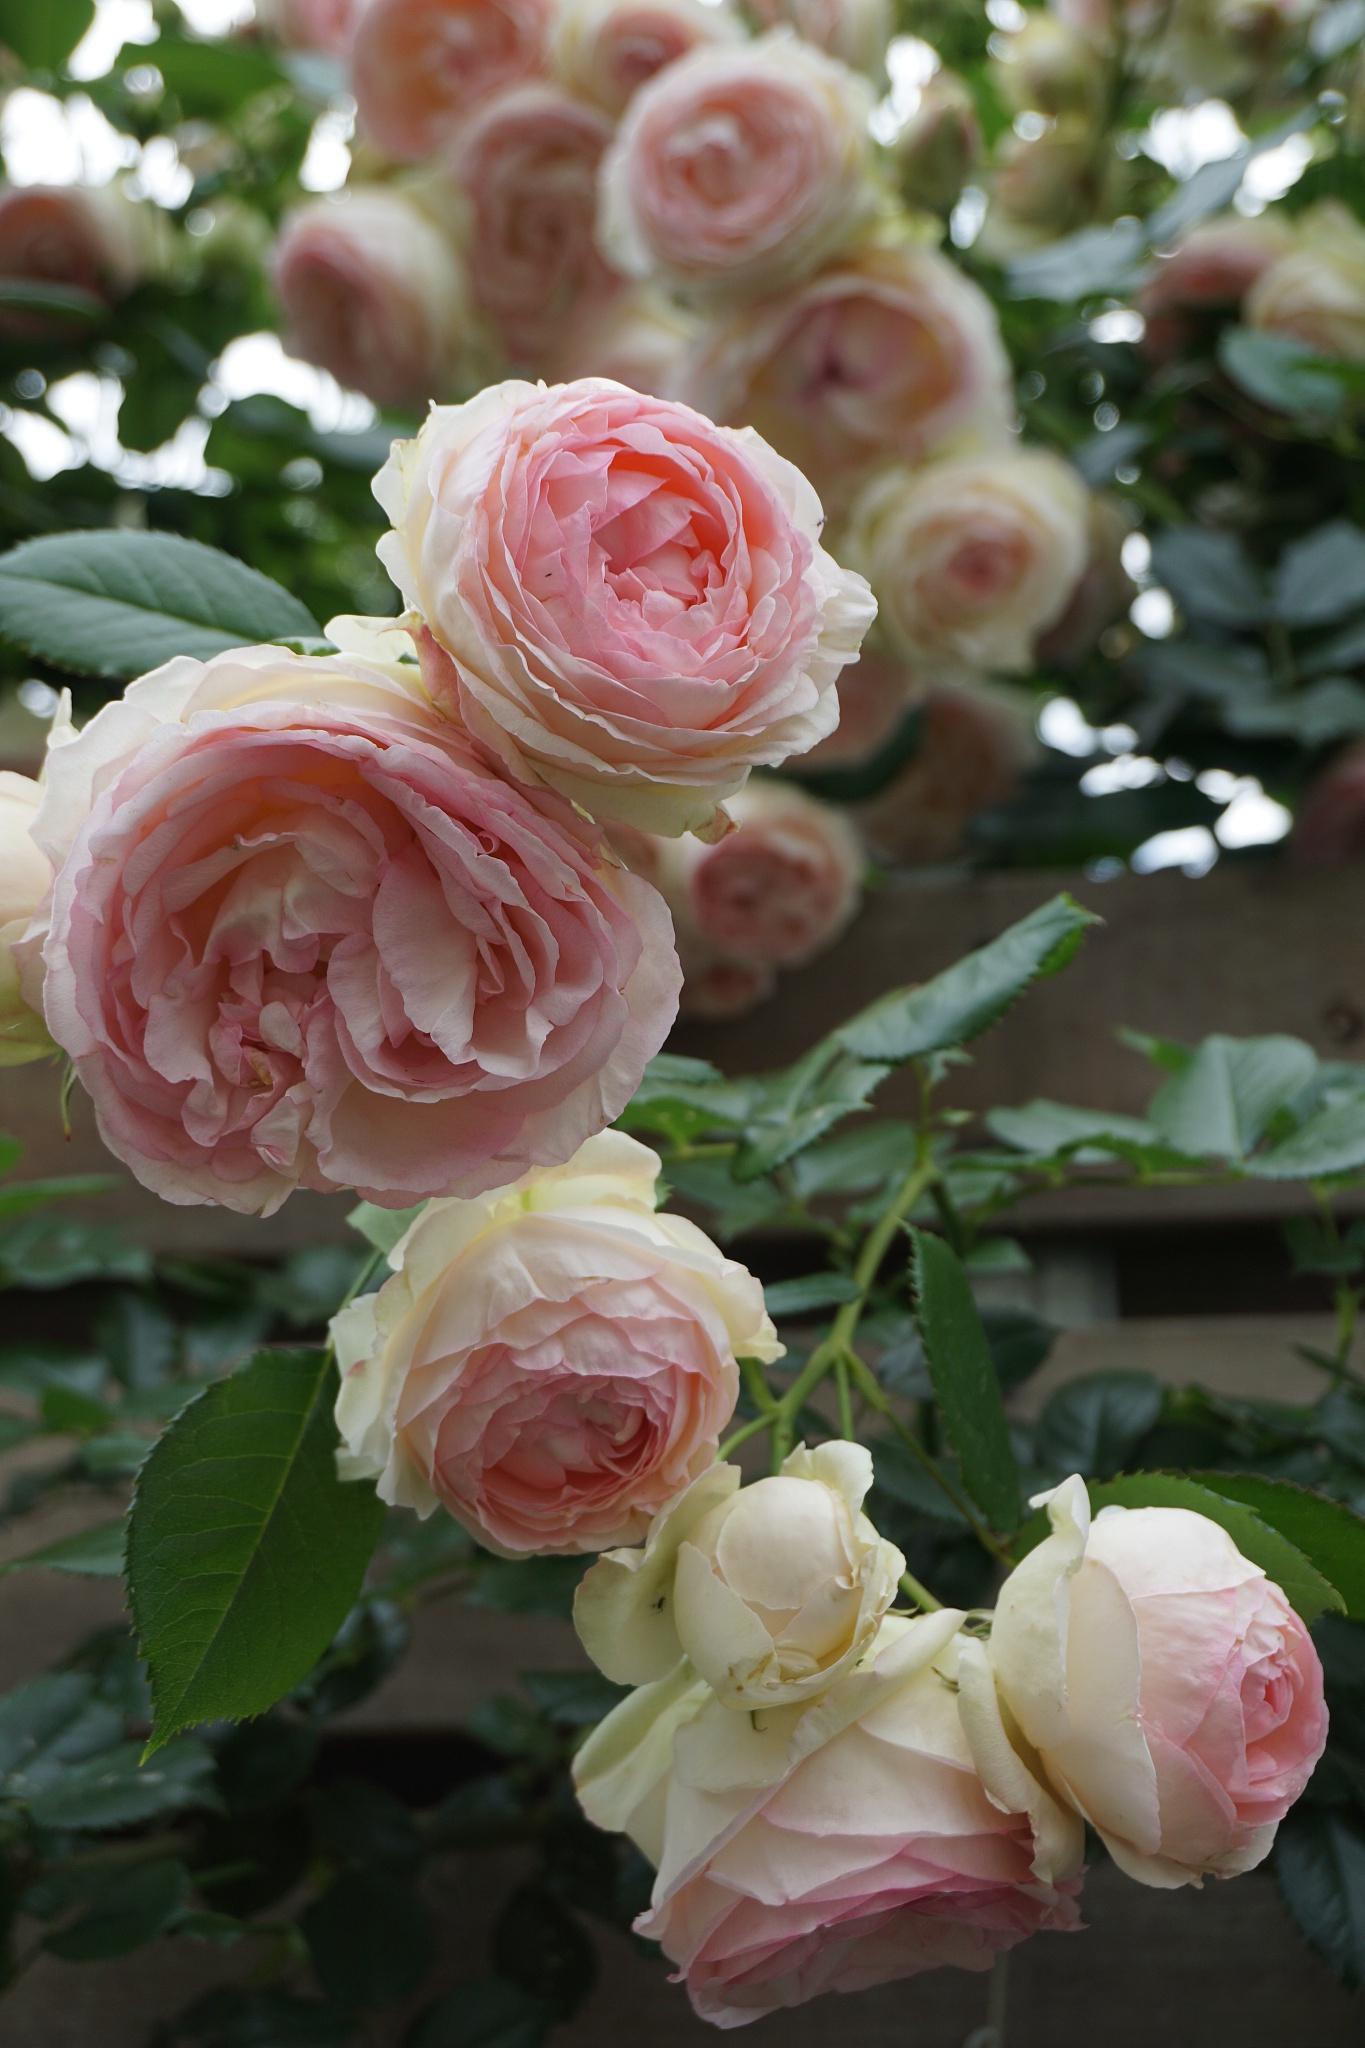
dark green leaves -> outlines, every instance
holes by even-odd
[[[1149,1118],[1163,1137],[1185,1154],[1240,1159],[1261,1139],[1274,1112],[1289,1103],[1310,1080],[1318,1067],[1315,1054],[1304,1042],[1285,1036],[1238,1040],[1217,1034],[1202,1043],[1187,1066],[1160,1088],[1150,1107]]]
[[[233,557],[180,536],[154,532],[91,531],[48,535],[22,543],[0,558],[0,636],[72,673],[120,679],[136,676],[179,654],[205,658],[240,644],[316,636],[318,628],[310,613],[290,592]]]
[[[1345,521],[1335,521],[1316,530],[1285,549],[1278,565],[1273,592],[1275,614],[1282,623],[1294,629],[1334,624],[1360,608],[1365,599],[1365,532]]]
[[[428,1914],[416,1895],[390,1872],[345,1870],[303,1917],[303,1928],[318,1978],[327,1996],[342,2007],[364,2009],[391,2005],[415,1992],[431,1966],[436,1945]]]
[[[1358,1814],[1339,1808],[1302,1804],[1291,1811],[1281,1825],[1275,1842],[1274,1869],[1285,1905],[1311,1947],[1326,1960],[1347,1985],[1356,1987],[1365,1982],[1365,1823]]]
[[[199,1394],[166,1431],[140,1473],[130,1523],[127,1568],[129,1599],[149,1668],[155,1713],[152,1750],[178,1730],[207,1719],[237,1719],[262,1712],[305,1677],[327,1647],[354,1602],[382,1523],[383,1509],[369,1485],[340,1483],[335,1470],[334,1365],[323,1351],[260,1352],[243,1370]]]
[[[0,44],[14,53],[21,64],[35,70],[56,71],[86,33],[95,15],[95,0],[0,0]]]
[[[916,988],[894,991],[859,1014],[835,1034],[839,1045],[860,1059],[895,1064],[971,1040],[1003,1016],[1035,980],[1058,971],[1072,959],[1086,929],[1100,920],[1064,893],[1045,904],[997,938],[930,981]]]
[[[1151,1374],[1132,1371],[1102,1371],[1069,1382],[1050,1397],[1039,1419],[1035,1441],[1036,1460],[1058,1479],[1076,1471],[1086,1477],[1111,1477],[1130,1461],[1139,1442],[1156,1424],[1162,1409],[1162,1390]]]
[[[43,1546],[0,1567],[0,1573],[35,1567],[43,1567],[74,1575],[103,1578],[119,1576],[122,1570],[125,1537],[123,1521],[106,1522]]]
[[[1217,1471],[1194,1474],[1195,1481],[1250,1509],[1258,1519],[1305,1555],[1341,1597],[1328,1605],[1341,1605],[1354,1618],[1365,1620],[1365,1519],[1345,1505],[1287,1482],[1249,1474]],[[1249,1557],[1256,1554],[1242,1546]],[[1264,1558],[1256,1558],[1269,1570]]]
[[[920,1336],[942,1421],[957,1454],[964,1485],[992,1527],[1008,1531],[1017,1524],[1020,1512],[1019,1479],[989,1347],[965,1273],[952,1250],[942,1238],[914,1229],[912,1280]]]

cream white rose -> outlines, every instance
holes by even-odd
[[[881,623],[901,651],[911,659],[956,663],[973,670],[1016,672],[1029,668],[1036,638],[1061,616],[1086,565],[1089,549],[1088,492],[1075,470],[1045,450],[1002,451],[935,464],[915,472],[895,471],[866,486],[850,514],[847,557],[866,574],[877,598]]]
[[[1246,298],[1243,317],[1250,327],[1296,339],[1324,356],[1355,362],[1365,361],[1365,229],[1339,204],[1331,202],[1312,209],[1296,223],[1296,245],[1261,273]]]
[[[47,895],[52,883],[52,865],[31,836],[30,830],[43,793],[37,781],[12,771],[0,771],[0,1068],[16,1066],[41,1057],[54,1049],[41,1015],[25,999],[13,949]]]
[[[579,1586],[574,1618],[582,1641],[606,1675],[621,1683],[642,1684],[667,1675],[681,1652],[727,1706],[748,1709],[791,1704],[823,1693],[864,1656],[895,1596],[905,1559],[879,1535],[860,1509],[873,1478],[871,1455],[858,1443],[835,1441],[791,1453],[779,1474],[742,1487],[737,1466],[713,1466],[656,1522],[642,1550],[614,1552],[599,1560]]]
[[[563,85],[618,117],[637,91],[660,71],[702,46],[737,43],[743,39],[743,28],[729,6],[706,4],[706,0],[562,0],[553,33],[550,62]]]

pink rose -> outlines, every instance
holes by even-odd
[[[1074,1476],[1045,1497],[1053,1533],[1014,1570],[1000,1591],[989,1646],[977,1653],[1034,1769],[1040,1763],[1053,1790],[1096,1829],[1120,1869],[1140,1882],[1168,1889],[1250,1870],[1268,1855],[1278,1823],[1302,1792],[1326,1744],[1327,1724],[1321,1665],[1308,1633],[1282,1593],[1215,1522],[1183,1509],[1105,1507],[1092,1523],[1084,1482]],[[962,1712],[979,1766],[993,1790],[995,1768],[1019,1762],[991,1699],[968,1673]]]
[[[658,1158],[622,1132],[602,1132],[557,1171],[535,1173],[478,1200],[437,1202],[426,1209],[389,1256],[394,1277],[338,1314],[332,1330],[342,1377],[337,1406],[343,1476],[376,1479],[381,1498],[427,1515],[442,1506],[502,1555],[589,1552],[639,1541],[655,1516],[709,1466],[738,1396],[738,1356],[771,1361],[782,1354],[757,1281],[686,1220],[655,1211]]]
[[[31,836],[42,793],[40,785],[29,777],[0,769],[0,1069],[24,1064],[52,1053],[54,1047],[41,1018],[28,999],[30,974],[22,975],[15,949],[41,907],[53,882],[51,864]]]
[[[416,162],[435,156],[492,94],[541,73],[545,67],[553,11],[552,0],[364,0],[351,48],[352,85],[362,131],[395,161]]]
[[[680,979],[665,908],[655,892],[608,861],[601,837],[558,800],[511,787],[422,694],[415,670],[259,647],[170,663],[137,683],[51,756],[35,836],[58,868],[44,952],[46,1020],[93,1098],[105,1143],[163,1198],[271,1214],[295,1188],[355,1188],[386,1207],[498,1185],[532,1164],[561,1161],[624,1108],[670,1025]]]
[[[355,187],[300,205],[286,217],[272,263],[290,351],[330,371],[347,388],[360,391],[379,406],[420,406],[443,394],[457,377],[461,361],[475,353],[476,322],[460,258],[442,230],[410,200],[395,189]]]
[[[801,38],[855,69],[880,76],[895,26],[894,13],[890,0],[755,0],[754,12],[765,28],[791,27]]]
[[[1294,855],[1304,866],[1330,866],[1358,856],[1365,848],[1365,739],[1344,747],[1308,785],[1295,820],[1292,847]]]
[[[580,299],[567,323],[555,356],[554,381],[569,381],[589,375],[605,378],[646,395],[662,398],[684,398],[688,353],[694,340],[696,321],[684,308],[648,286],[626,285],[604,296]]]
[[[678,1015],[702,1022],[724,1022],[746,1015],[773,997],[777,988],[776,971],[762,963],[729,959],[694,949],[683,942],[680,951],[685,976]]]
[[[866,1660],[814,1704],[750,1715],[721,1703],[687,1666],[627,1697],[577,1751],[573,1769],[580,1802],[597,1825],[628,1832],[658,1869],[651,1904],[636,1930],[660,1942],[701,2017],[730,2029],[830,1991],[855,1991],[946,1966],[978,1971],[1037,1930],[1076,1930],[1082,1830],[1019,1765],[1008,1797],[992,1798],[978,1776],[959,1721],[955,1687],[963,1614],[942,1610],[918,1619],[888,1618]]]
[[[877,755],[901,727],[909,710],[925,698],[925,680],[903,661],[866,647],[857,661],[841,672],[838,682],[840,714],[838,727],[804,758],[804,768],[822,770],[858,765]]]
[[[744,34],[738,20],[726,4],[711,4],[711,0],[562,0],[554,32],[553,61],[557,74],[571,90],[598,103],[612,116],[619,116],[635,93],[656,73],[703,45],[739,42]]]
[[[857,806],[854,815],[871,845],[887,858],[911,864],[943,861],[959,853],[974,818],[1009,801],[1039,751],[1033,727],[1034,704],[1028,696],[1005,686],[965,683],[931,687],[924,699],[918,742],[912,759],[884,790]]]
[[[0,281],[61,288],[88,294],[111,305],[127,295],[145,276],[156,260],[160,215],[149,203],[129,199],[113,184],[99,187],[30,185],[0,187]],[[21,340],[60,334],[70,329],[70,317],[59,311],[8,307],[0,311],[0,333]]]
[[[742,785],[750,769],[802,752],[831,729],[837,714],[834,677],[855,652],[873,613],[866,587],[820,548],[821,507],[803,478],[756,437],[718,428],[688,407],[646,397],[600,378],[549,388],[509,381],[460,406],[433,409],[415,442],[398,443],[374,488],[394,527],[378,550],[410,609],[431,692],[525,779],[543,779],[596,815],[670,835],[714,825],[718,805]]]
[[[751,783],[728,804],[735,828],[710,846],[691,838],[668,843],[662,890],[674,909],[680,932],[695,936],[707,950],[747,965],[786,967],[804,964],[829,948],[850,924],[859,904],[865,860],[857,833],[843,814],[791,785],[767,780]]]
[[[494,97],[465,127],[451,163],[472,212],[469,263],[474,293],[512,359],[539,367],[562,336],[565,321],[581,303],[600,305],[616,280],[595,246],[598,165],[614,131],[603,113],[552,85],[535,82]]]
[[[865,223],[877,206],[871,175],[870,91],[855,73],[790,35],[777,33],[740,46],[702,48],[656,75],[632,100],[603,170],[600,228],[604,249],[624,272],[711,297],[766,291],[811,272]]]
[[[341,56],[348,50],[361,0],[255,0],[255,14],[258,23],[288,48],[323,51]]]
[[[1012,374],[994,309],[981,289],[935,249],[910,243],[864,249],[788,293],[741,312],[701,335],[684,386],[690,400],[715,418],[752,425],[807,474],[826,499],[842,502],[860,477],[892,456],[914,465],[952,445],[989,445],[1008,436],[1013,418]]]
[[[1324,356],[1350,362],[1365,362],[1365,228],[1341,203],[1327,201],[1306,210],[1295,222],[1293,247],[1262,272],[1247,297],[1243,318],[1249,327],[1294,339]]]
[[[1146,322],[1145,345],[1148,354],[1161,359],[1177,356],[1188,344],[1195,315],[1235,309],[1270,266],[1294,244],[1288,229],[1272,218],[1247,219],[1231,214],[1198,225],[1159,263],[1143,287],[1137,302]]]

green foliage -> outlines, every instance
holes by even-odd
[[[370,1486],[342,1485],[335,1468],[334,1367],[325,1351],[261,1351],[240,1372],[200,1393],[167,1430],[141,1472],[129,1524],[127,1575],[129,1600],[150,1674],[155,1713],[151,1750],[198,1720],[247,1717],[264,1711],[307,1675],[332,1639],[355,1599],[378,1535],[383,1512]]]
[[[964,1485],[993,1528],[1008,1531],[1017,1524],[1020,1512],[1019,1480],[990,1349],[964,1271],[943,1239],[914,1230],[912,1280],[920,1337],[943,1423],[957,1453]]]
[[[1351,1988],[1365,1984],[1365,1821],[1358,1813],[1306,1804],[1290,1812],[1281,1825],[1275,1843],[1274,1870],[1285,1905],[1307,1941]]]

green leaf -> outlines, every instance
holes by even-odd
[[[531,1672],[522,1674],[522,1682],[538,1710],[553,1724],[568,1727],[593,1726],[618,1704],[624,1696],[622,1688],[605,1679],[596,1670],[559,1672]]]
[[[1127,220],[1108,226],[1088,226],[1036,250],[1030,250],[1014,259],[1008,267],[1008,287],[1015,297],[1050,299],[1063,302],[1114,292],[1125,293],[1135,284],[1146,243],[1145,231],[1137,221]]]
[[[1034,981],[1059,971],[1075,954],[1086,928],[1101,921],[1066,894],[1060,894],[943,973],[917,987],[893,991],[862,1011],[834,1034],[837,1043],[859,1059],[895,1064],[972,1040],[1006,1013]]]
[[[1365,1984],[1365,1819],[1347,1809],[1300,1804],[1281,1823],[1275,1842],[1273,1866],[1284,1904],[1308,1943],[1350,1988]]]
[[[574,1916],[545,1885],[533,1882],[519,1886],[508,1899],[493,1929],[492,1960],[499,1973],[567,2019],[591,1992],[598,1971],[595,1947]]]
[[[302,1927],[323,1992],[338,2005],[362,2010],[395,2004],[414,1992],[426,1976],[435,1956],[435,1940],[429,1914],[415,1892],[397,1880],[392,1871],[345,1870],[303,1915]]]
[[[804,1316],[855,1299],[860,1289],[848,1275],[837,1273],[817,1273],[768,1285],[764,1291],[769,1314],[775,1318]]]
[[[1017,1525],[1020,1513],[1019,1479],[989,1345],[964,1271],[944,1239],[914,1228],[910,1233],[913,1246],[912,1286],[920,1335],[942,1421],[957,1454],[965,1487],[993,1527],[1007,1532]]]
[[[1365,1165],[1365,1095],[1320,1109],[1284,1140],[1251,1158],[1247,1163],[1249,1172],[1266,1179],[1312,1179],[1354,1171]]]
[[[46,535],[24,542],[0,557],[0,636],[72,673],[119,679],[134,677],[179,654],[207,658],[237,645],[317,635],[317,621],[291,592],[233,557],[176,534],[98,530]]]
[[[1159,1134],[1151,1123],[1119,1113],[1075,1107],[1040,1098],[1020,1107],[991,1110],[985,1120],[989,1132],[1007,1146],[1037,1158],[1050,1157],[1080,1149],[1102,1152],[1113,1149],[1109,1139],[1146,1148],[1159,1143]]]
[[[1218,360],[1224,372],[1252,398],[1272,409],[1298,416],[1305,424],[1326,425],[1341,415],[1345,405],[1347,386],[1339,364],[1291,337],[1234,326],[1224,330],[1218,344]]]
[[[241,1719],[262,1712],[307,1676],[336,1633],[357,1595],[383,1522],[383,1508],[370,1485],[341,1483],[336,1473],[335,1369],[328,1352],[263,1350],[233,1376],[207,1388],[180,1412],[141,1469],[130,1518],[127,1570],[130,1603],[149,1671],[154,1705],[153,1751],[173,1733],[204,1719]]]
[[[102,1578],[118,1577],[122,1572],[125,1535],[124,1521],[120,1519],[104,1523],[53,1542],[0,1566],[0,1574],[42,1566],[72,1575]]]
[[[1325,1602],[1325,1606],[1341,1605],[1352,1618],[1365,1621],[1365,1518],[1343,1503],[1282,1480],[1218,1470],[1196,1473],[1197,1481],[1227,1499],[1244,1504],[1265,1525],[1293,1545],[1337,1591],[1340,1601]],[[1241,1546],[1274,1576],[1266,1559]]]
[[[1341,519],[1321,527],[1287,547],[1279,560],[1273,586],[1273,611],[1281,623],[1293,628],[1331,625],[1360,610],[1365,602],[1365,531]]]
[[[765,1176],[820,1139],[851,1112],[866,1107],[875,1090],[891,1071],[888,1064],[856,1058],[841,1050],[837,1035],[820,1043],[791,1068],[769,1079],[756,1094],[747,1120],[749,1136],[736,1155],[731,1168],[734,1179],[742,1184]]]
[[[410,2032],[404,2048],[543,2048],[556,2017],[545,2002],[506,1980],[496,1978],[460,1985],[427,2009]]]
[[[192,1807],[217,1804],[213,1783],[214,1759],[205,1745],[194,1738],[182,1738],[165,1747],[152,1763],[141,1763],[142,1745],[134,1740],[68,1766],[52,1782],[32,1794],[26,1802],[33,1820],[43,1826],[97,1830],[120,1828]]]
[[[477,1577],[467,1596],[467,1604],[503,1612],[568,1616],[571,1611],[574,1594],[585,1567],[583,1558],[550,1556],[508,1560],[490,1558],[481,1560]]]
[[[1188,1065],[1164,1084],[1150,1104],[1149,1119],[1172,1144],[1185,1154],[1242,1160],[1263,1135],[1274,1112],[1288,1104],[1313,1077],[1318,1058],[1306,1043],[1284,1035],[1243,1040],[1215,1034],[1197,1047]]]
[[[47,1937],[43,1945],[49,1952],[69,1961],[105,1960],[125,1954],[155,1938],[183,1908],[189,1892],[189,1874],[183,1863],[170,1859],[162,1859],[109,1875],[77,1920]]]
[[[1261,578],[1241,542],[1231,534],[1193,526],[1171,527],[1153,536],[1151,569],[1156,580],[1168,589],[1187,617],[1207,623],[1246,631],[1265,615],[1265,593]]]
[[[36,1212],[0,1226],[0,1285],[52,1291],[96,1279],[145,1280],[151,1276],[152,1262],[148,1251],[127,1241],[114,1226],[86,1223]]]
[[[85,1673],[64,1672],[35,1679],[0,1700],[0,1794],[25,1803],[60,1782],[69,1768],[115,1743],[124,1731],[121,1712],[95,1696],[93,1679]]]
[[[11,50],[23,65],[34,70],[56,71],[81,40],[95,17],[95,0],[0,0],[0,44]]]
[[[15,1184],[0,1190],[0,1220],[6,1220],[60,1200],[89,1198],[108,1192],[118,1184],[110,1175],[84,1175],[52,1178]]]
[[[363,1201],[348,1213],[346,1222],[378,1252],[386,1256],[423,1212],[424,1202],[403,1210],[389,1210]]]
[[[1308,749],[1365,733],[1365,687],[1345,677],[1329,676],[1296,692],[1265,699],[1229,699],[1223,714],[1229,731],[1248,738],[1291,738]]]
[[[1084,1376],[1058,1389],[1046,1402],[1037,1425],[1034,1454],[1038,1463],[1059,1478],[1076,1471],[1086,1477],[1107,1478],[1117,1473],[1160,1417],[1163,1399],[1160,1384],[1147,1372],[1112,1370]]]

